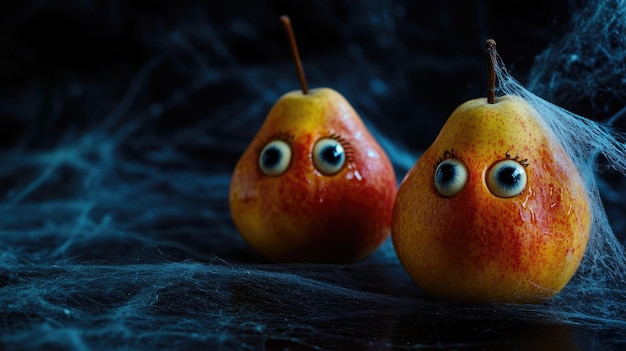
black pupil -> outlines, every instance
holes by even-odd
[[[262,164],[267,167],[270,168],[276,167],[279,163],[282,155],[281,151],[276,147],[271,147],[267,149],[266,149],[262,157]]]
[[[455,166],[449,163],[443,163],[438,167],[436,177],[438,183],[440,184],[444,184],[445,185],[453,183],[456,177],[456,173]]]
[[[516,184],[520,182],[521,174],[517,168],[513,167],[504,167],[498,171],[496,176],[498,183],[505,187],[512,188],[516,186]]]
[[[340,149],[338,145],[329,145],[324,147],[321,151],[320,156],[323,161],[332,165],[335,165],[340,164],[343,156],[343,153],[341,149]]]

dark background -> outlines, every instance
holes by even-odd
[[[600,122],[615,116],[615,126],[623,126],[623,74],[598,69],[614,67],[603,61],[591,36],[576,31],[570,20],[585,9],[580,1],[433,1],[188,1],[29,1],[4,3],[0,12],[0,200],[0,340],[6,349],[45,348],[74,349],[186,349],[197,347],[220,349],[386,349],[437,348],[498,349],[504,345],[524,349],[614,348],[626,343],[623,300],[600,306],[603,315],[595,315],[573,291],[543,306],[451,306],[426,299],[404,273],[389,242],[365,261],[349,265],[298,265],[265,263],[242,241],[230,221],[227,200],[230,172],[276,100],[287,91],[300,89],[286,38],[278,16],[290,15],[310,87],[332,86],[349,100],[388,152],[400,180],[434,138],[453,109],[466,100],[485,95],[486,75],[484,39],[495,38],[499,53],[513,76],[530,90],[556,104]],[[623,176],[606,171],[599,179],[606,208],[618,238],[626,235]],[[563,63],[572,52],[558,50],[565,37],[582,42],[577,54],[598,59],[567,66]],[[603,1],[604,14],[616,13],[609,8],[620,1]],[[626,47],[618,35],[609,49]],[[599,28],[597,34],[612,33],[620,28]]]
[[[82,129],[94,128],[113,103],[122,99],[133,76],[153,58],[162,57],[165,61],[143,89],[135,104],[137,108],[162,101],[210,73],[215,74],[174,110],[164,109],[164,119],[175,120],[180,124],[209,118],[236,103],[253,103],[261,101],[264,105],[254,123],[260,125],[274,98],[287,91],[299,88],[286,37],[277,17],[285,13],[291,17],[310,86],[330,86],[344,94],[362,114],[386,134],[415,151],[428,146],[451,111],[464,100],[485,95],[484,39],[492,36],[499,44],[499,52],[516,78],[524,85],[536,55],[562,34],[570,13],[577,7],[572,1],[503,3],[496,1],[463,2],[459,1],[420,2],[402,1],[243,1],[128,1],[27,1],[5,6],[1,15],[3,48],[0,75],[3,96],[2,131],[12,130],[2,142],[5,148],[18,143],[34,147],[49,147],[55,143],[54,137],[69,128]],[[56,113],[50,113],[56,98],[62,105]],[[101,84],[97,97],[87,86]],[[252,126],[244,137],[250,139]]]

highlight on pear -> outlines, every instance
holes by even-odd
[[[523,97],[511,95],[496,96],[495,66],[498,58],[494,40],[486,40],[489,68],[487,97],[467,101],[454,110],[434,141],[413,166],[400,184],[394,206],[392,222],[392,240],[400,262],[422,291],[436,299],[464,303],[508,302],[519,303],[535,303],[549,299],[561,291],[575,273],[584,255],[589,238],[591,213],[584,181],[575,164],[549,129],[538,121],[536,110]]]
[[[308,89],[291,24],[288,16],[282,16],[281,21],[286,29],[302,89],[286,93],[274,104],[261,127],[236,164],[229,189],[229,202],[232,219],[241,236],[265,259],[275,262],[302,262],[337,263],[352,262],[366,257],[378,248],[390,234],[391,217],[397,186],[395,174],[389,158],[367,128],[355,110],[341,94],[330,88]]]

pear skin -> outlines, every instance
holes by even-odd
[[[292,91],[282,96],[272,108],[260,129],[237,163],[230,184],[229,201],[233,222],[244,239],[266,259],[276,262],[350,262],[364,258],[380,246],[390,233],[391,217],[397,184],[393,168],[386,154],[367,129],[359,116],[342,95],[329,88],[318,88],[304,94],[300,91]],[[314,161],[315,144],[321,139],[336,140],[345,151],[345,164],[335,174],[326,174],[320,171]],[[277,175],[266,175],[260,167],[261,152],[265,146],[276,140],[282,140],[288,145],[291,156],[284,171]]]
[[[536,111],[523,99],[515,96],[502,96],[490,105],[485,98],[471,100],[459,106],[451,115],[435,140],[401,182],[395,202],[392,223],[392,240],[399,259],[411,277],[426,294],[437,299],[463,303],[509,302],[518,303],[536,303],[551,298],[565,286],[577,270],[588,243],[591,218],[584,182],[571,159],[557,141],[542,129],[535,118]],[[504,197],[495,195],[491,169],[505,160],[519,181],[525,171],[525,184],[516,195]],[[440,179],[466,179],[445,196],[437,189],[436,168],[445,161],[453,165],[464,164],[467,171],[454,173],[457,178],[443,174]]]

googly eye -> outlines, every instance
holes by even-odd
[[[264,174],[270,176],[277,176],[285,172],[290,163],[291,157],[291,149],[288,143],[282,140],[274,140],[267,144],[262,150],[259,157],[259,167]]]
[[[519,163],[513,160],[503,160],[494,164],[489,171],[487,177],[487,186],[492,194],[498,197],[507,198],[515,196],[521,193],[525,188],[527,181],[527,176],[525,168]]]
[[[469,177],[467,168],[461,160],[454,158],[449,158],[439,163],[435,170],[434,181],[435,187],[439,194],[445,197],[452,197],[459,193],[466,185]]]
[[[313,162],[316,168],[324,175],[332,175],[338,172],[343,166],[346,160],[346,156],[344,148],[338,140],[331,138],[326,138],[318,140],[313,149]]]

